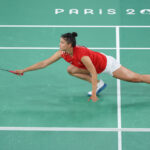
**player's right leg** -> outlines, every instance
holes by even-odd
[[[76,77],[87,81],[91,83],[92,81],[92,79],[89,71],[87,70],[78,68],[72,65],[70,65],[67,69],[68,73],[71,75]],[[98,95],[106,86],[106,85],[103,80],[97,80],[97,89],[96,94]],[[91,96],[92,95],[92,91],[89,91],[88,94],[88,96]]]
[[[91,83],[92,81],[92,79],[89,71],[85,69],[81,69],[76,67],[72,65],[71,65],[67,68],[67,72],[71,75],[74,76],[83,80],[85,80]]]

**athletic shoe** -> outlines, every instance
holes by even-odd
[[[98,94],[103,90],[104,90],[107,85],[108,84],[105,84],[103,80],[100,80],[97,84],[97,86],[96,95],[100,95]],[[89,93],[88,91],[88,96],[92,96],[92,91],[90,91]]]

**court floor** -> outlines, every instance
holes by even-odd
[[[26,73],[22,78],[6,72],[0,72],[0,147],[4,150],[14,150],[18,149],[27,150],[34,149],[39,150],[43,149],[62,150],[78,149],[95,150],[101,149],[106,150],[142,150],[148,150],[150,146],[149,140],[150,136],[150,119],[149,115],[150,111],[150,85],[142,83],[130,83],[117,80],[107,75],[103,74],[99,75],[108,85],[106,89],[100,94],[98,102],[94,103],[92,101],[88,102],[87,92],[91,89],[91,85],[84,81],[75,78],[68,75],[66,70],[69,64],[61,60],[44,69]],[[111,26],[109,27],[90,28],[82,27],[63,28],[61,27],[34,28],[34,27],[29,28],[23,27],[16,28],[12,27],[1,27],[0,30],[1,35],[0,40],[0,65],[5,68],[14,70],[23,68],[45,59],[51,56],[58,50],[59,38],[62,33],[76,31],[80,35],[77,39],[79,45],[84,45],[95,51],[98,51],[114,57],[120,61],[122,65],[136,72],[143,74],[150,74],[149,62],[150,50],[150,43],[149,41],[150,27],[127,27]],[[96,36],[94,39],[86,35],[87,31]],[[98,36],[101,34],[105,36]]]

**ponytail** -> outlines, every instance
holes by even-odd
[[[75,32],[71,32],[73,33],[66,33],[60,36],[67,42],[67,43],[72,45],[72,47],[75,47],[76,45],[76,37],[79,35]]]

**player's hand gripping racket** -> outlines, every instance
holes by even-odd
[[[19,76],[21,75],[22,77],[24,74],[25,73],[20,73],[13,71],[5,69],[0,68],[1,71],[4,71],[9,72],[15,74]]]

